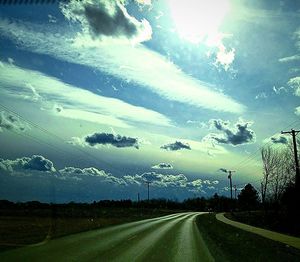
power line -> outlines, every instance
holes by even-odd
[[[237,169],[247,165],[249,164],[247,162],[253,161],[258,155],[259,153],[260,155],[260,149],[257,149],[256,151],[249,156],[248,156],[244,159],[234,166],[233,165],[232,169]],[[299,120],[296,120],[294,121],[282,129],[286,129],[290,127],[296,123],[297,122],[299,122]],[[271,141],[269,141],[264,144],[264,145],[268,145],[274,143]],[[277,132],[272,135],[273,136],[275,135],[279,132]]]
[[[35,128],[48,135],[49,136],[54,138],[64,143],[64,145],[66,141],[62,138],[55,134],[44,128],[32,121],[20,115],[20,114],[4,105],[0,103],[0,107],[1,107],[6,111],[16,116],[22,120],[26,123]],[[87,156],[94,161],[94,163],[98,165],[99,161],[100,161],[107,165],[113,170],[120,172],[124,172],[123,171],[114,167],[109,163],[103,160],[99,159],[85,150],[75,146],[73,148],[86,156]],[[55,148],[57,147],[53,146],[51,146]],[[45,143],[45,144],[47,143],[43,142],[41,143]]]
[[[257,150],[249,156],[240,162],[236,165],[234,167],[235,169],[243,167],[249,165],[249,163],[255,159],[260,153],[260,149]],[[261,179],[257,179],[259,180],[255,180],[248,182],[237,184],[235,185],[238,186],[242,186],[248,183],[256,183],[261,181]],[[300,123],[299,120],[295,120],[284,128],[285,129],[286,129],[292,126],[296,123]],[[274,142],[271,141],[268,141],[265,145],[268,145]],[[276,133],[271,136],[273,136],[277,134],[279,132],[276,132]]]
[[[299,130],[297,131],[293,129],[290,130],[292,131],[282,131],[281,134],[290,134],[292,135],[294,151],[295,164],[296,172],[295,183],[297,189],[300,185],[300,175],[299,164],[297,150],[297,146],[296,137],[299,132],[300,132]]]

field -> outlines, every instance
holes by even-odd
[[[236,228],[216,220],[215,215],[213,214],[205,214],[197,217],[197,224],[205,242],[216,261],[274,261],[272,262],[281,261],[299,261],[300,257],[300,250],[288,246]]]
[[[34,212],[27,213],[22,211],[17,214],[13,214],[14,212],[7,212],[9,215],[0,215],[0,251],[31,244],[36,244],[50,238],[55,238],[70,234],[109,226],[143,219],[166,215],[175,212],[170,210],[154,209],[108,207],[106,208],[97,208],[92,211],[81,209],[80,214],[77,210],[74,212],[63,210],[58,210],[54,213],[50,210],[46,209],[42,210],[34,210]]]

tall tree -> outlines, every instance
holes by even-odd
[[[259,198],[258,193],[254,187],[250,184],[247,184],[241,191],[238,197],[238,202],[241,209],[246,210],[252,210],[257,208],[259,204]]]

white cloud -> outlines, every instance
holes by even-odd
[[[142,107],[133,106],[118,99],[104,97],[91,92],[65,83],[59,80],[36,71],[25,69],[7,64],[3,62],[4,66],[0,72],[0,81],[3,91],[10,95],[25,97],[32,95],[33,90],[27,86],[34,87],[35,93],[53,103],[59,103],[64,109],[57,113],[63,117],[75,119],[80,119],[108,125],[113,125],[119,127],[128,127],[131,125],[125,122],[139,122],[157,125],[170,126],[171,122],[168,118],[154,111],[146,109]]]
[[[74,63],[80,64],[94,68],[100,71],[125,80],[130,80],[168,100],[182,102],[196,107],[200,107],[212,110],[236,113],[240,113],[244,111],[245,107],[231,98],[221,93],[212,90],[210,86],[184,73],[175,65],[166,60],[166,58],[142,45],[131,46],[126,43],[120,43],[119,41],[109,40],[104,41],[94,40],[89,36],[78,35],[74,39],[74,35],[66,35],[58,28],[48,28],[32,24],[11,22],[4,20],[0,20],[0,32],[5,36],[13,40],[27,50],[39,53],[51,55],[59,59]],[[54,33],[46,30],[51,29]],[[227,57],[225,60],[230,61]]]
[[[300,55],[292,55],[294,56],[284,57],[279,59],[279,62],[285,63],[288,62],[300,61]]]
[[[63,169],[59,170],[60,177],[57,178],[66,179],[70,179],[81,180],[86,179],[90,177],[98,179],[97,180],[97,182],[103,182],[115,184],[120,185],[126,185],[126,183],[122,178],[118,178],[114,176],[109,173],[107,173],[103,170],[100,170],[94,167],[84,168],[83,169],[74,167],[66,167]]]
[[[123,177],[125,181],[129,184],[136,185],[142,185],[146,183],[144,182],[150,182],[152,186],[161,187],[165,187],[165,188],[169,187],[187,190],[187,191],[192,192],[200,192],[204,193],[203,188],[203,184],[208,185],[217,185],[219,181],[214,181],[198,179],[194,180],[189,180],[185,175],[181,174],[175,175],[161,174],[154,172],[148,172],[140,175],[136,175],[132,176],[128,175]]]
[[[266,93],[264,92],[262,92],[258,94],[255,96],[255,99],[266,99],[268,97]]]
[[[52,162],[44,157],[39,155],[34,155],[31,157],[24,157],[13,160],[6,159],[6,160],[0,158],[0,170],[2,170],[6,171],[10,173],[19,172],[29,172],[29,173],[33,171],[48,172],[54,172],[56,171]]]
[[[288,85],[293,88],[294,88],[295,92],[296,97],[297,96],[300,96],[300,76],[296,76],[298,77],[291,78],[288,82]]]
[[[28,128],[26,124],[17,117],[14,115],[7,113],[9,112],[4,111],[0,111],[0,132],[4,131],[3,130],[3,129],[15,131],[24,131]]]
[[[218,47],[219,49],[217,53],[216,54],[216,59],[215,64],[216,66],[221,65],[224,69],[226,71],[228,70],[230,66],[233,62],[235,57],[235,49],[233,49],[227,50],[225,46],[222,44],[221,43]]]
[[[284,92],[285,92],[286,94],[287,90],[286,88],[282,86],[278,88],[275,86],[273,86],[273,89],[274,93],[278,95]]]
[[[300,106],[298,107],[296,107],[295,110],[295,114],[299,116],[300,116]]]
[[[10,57],[6,60],[8,60],[8,63],[12,65],[13,63],[14,65],[14,61],[15,62],[13,58]]]

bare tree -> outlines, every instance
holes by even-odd
[[[265,146],[261,148],[261,155],[263,163],[263,178],[261,184],[261,191],[263,205],[265,203],[270,181],[278,165],[278,158],[279,158],[278,154],[275,149],[271,146],[269,145],[265,145]]]
[[[273,203],[278,203],[280,200],[284,191],[288,184],[294,180],[294,167],[292,155],[292,148],[290,144],[287,144],[287,146],[282,145],[278,146],[266,145],[261,149],[261,153],[263,164],[263,178],[261,184],[261,188],[262,200],[264,204],[268,196]]]

